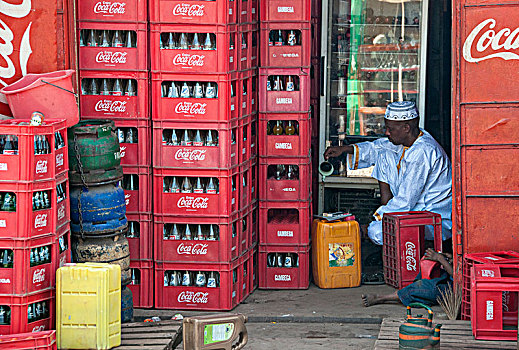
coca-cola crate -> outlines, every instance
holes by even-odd
[[[81,83],[80,110],[82,119],[97,118],[112,119],[146,119],[149,117],[148,92],[148,78],[146,72],[117,72],[80,70]],[[122,95],[120,91],[112,91],[115,79],[119,79],[123,88]],[[98,94],[92,94],[92,84],[94,78],[99,84]],[[107,95],[103,89],[103,79],[107,79],[108,87]],[[129,88],[130,83],[133,87]]]
[[[69,187],[68,174],[64,173],[56,178],[56,192],[57,190],[56,198],[57,202],[56,217],[56,226],[58,229],[63,226],[70,222],[70,210],[69,191]]]
[[[0,210],[0,229],[0,238],[27,238],[41,236],[50,233],[55,233],[57,226],[57,193],[56,195],[57,184],[57,180],[49,180],[30,183],[14,183],[0,182]],[[42,209],[33,209],[33,201],[39,199],[43,192],[48,199],[48,203],[45,202],[45,196],[43,201],[38,201],[39,205],[49,206]]]
[[[257,88],[258,78],[256,69],[251,69],[239,72],[239,81],[238,85],[240,98],[239,105],[240,109],[240,118],[244,118],[253,114],[257,113],[258,107],[258,103],[257,99],[258,97]]]
[[[247,208],[252,202],[253,191],[257,191],[255,183],[252,176],[253,174],[253,168],[256,164],[256,160],[252,161],[248,161],[241,165],[240,164],[239,182],[240,186],[239,199],[239,206],[240,210]],[[255,170],[254,173],[258,173]]]
[[[148,260],[153,258],[153,236],[152,215],[150,214],[138,213],[140,214],[127,214],[128,228],[124,234],[127,239],[129,244],[130,256],[131,260]]]
[[[79,68],[84,70],[133,71],[146,71],[148,62],[147,27],[147,23],[117,23],[95,22],[79,22],[77,34],[80,43],[79,52]],[[105,47],[102,47],[105,37],[107,42]]]
[[[239,14],[238,17],[238,21],[240,24],[244,24],[251,23],[252,21],[252,0],[238,0],[238,10]]]
[[[33,333],[54,329],[55,315],[55,293],[53,289],[48,290],[23,296],[10,295],[0,296],[0,306],[6,311],[4,315],[8,314],[6,307],[10,311],[10,315],[8,324],[4,323],[0,324],[0,334],[8,334],[32,332]],[[40,311],[40,317],[34,317],[34,312],[37,307]],[[29,306],[33,316],[29,321]],[[43,310],[43,305],[45,305],[45,313],[41,314]]]
[[[143,0],[128,0],[124,2],[115,1],[93,0],[80,0],[78,3],[78,12],[77,19],[81,21],[112,22],[140,22],[145,23],[147,20],[147,1]]]
[[[155,308],[162,309],[191,310],[231,310],[239,303],[241,284],[243,269],[239,258],[230,263],[198,263],[194,264],[186,263],[171,263],[155,262]],[[169,285],[165,286],[166,280],[166,276],[171,276],[171,272],[179,271],[183,274],[187,271],[192,274],[193,285],[189,286],[183,286],[181,282],[179,286]],[[216,287],[197,287],[194,282],[197,272],[212,272],[218,275]]]
[[[239,1],[229,0],[201,1],[197,0],[187,2],[179,0],[154,0],[150,2],[150,23],[190,24],[201,25],[207,24],[218,25],[233,24],[237,23],[238,13],[237,5]]]
[[[208,122],[222,122],[231,121],[238,118],[240,112],[239,108],[238,83],[238,73],[220,74],[205,74],[201,75],[189,74],[173,74],[152,73],[152,120],[157,121]],[[197,83],[201,83],[207,94],[207,84],[211,83],[213,88],[216,88],[216,98],[194,98],[194,87]],[[185,82],[189,90],[193,90],[189,97],[167,97],[170,95],[174,96],[173,90],[170,92],[172,82],[174,83],[179,96],[181,96],[182,88]]]
[[[295,157],[306,158],[310,156],[311,136],[311,121],[309,117],[309,113],[260,113],[259,128],[259,155],[270,157]],[[278,130],[281,126],[281,134],[277,135]]]
[[[283,69],[279,68],[259,68],[259,112],[300,112],[304,113],[309,111],[310,107],[310,85],[309,68],[287,68]],[[288,81],[289,77],[293,80],[294,86],[294,91],[286,91],[284,81]],[[279,75],[283,90],[277,91],[275,90],[274,82]],[[271,90],[268,90],[267,84],[269,80],[270,82]]]
[[[241,237],[241,254],[242,254],[249,250],[256,244],[258,240],[257,229],[257,224],[258,218],[256,208],[255,206],[251,204],[240,211],[241,223],[241,229],[240,233]]]
[[[235,168],[219,170],[196,169],[180,170],[154,168],[154,213],[157,215],[191,217],[228,217],[238,211],[239,190],[238,192],[239,169]],[[182,194],[184,178],[188,178],[191,187]],[[200,179],[200,184],[203,188],[197,189],[197,179]],[[215,187],[208,190],[209,185]],[[177,185],[172,182],[176,179]]]
[[[127,166],[151,166],[151,122],[148,120],[123,119],[114,121],[119,140],[120,148],[121,164]]]
[[[250,115],[250,159],[254,159],[257,158],[258,154],[258,125],[257,114]]]
[[[241,262],[242,266],[242,271],[243,273],[241,281],[242,283],[242,287],[240,293],[240,303],[247,298],[248,295],[250,295],[252,288],[253,269],[252,262],[253,262],[252,255],[252,248],[243,253],[243,255],[239,258],[243,261]]]
[[[206,218],[202,217],[196,218],[187,218],[183,217],[175,218],[160,216],[155,216],[154,224],[155,260],[167,262],[190,262],[194,263],[205,262],[229,262],[239,257],[240,249],[239,241],[241,224],[239,215],[236,213],[228,218]],[[188,225],[191,235],[191,239],[186,239],[186,232]],[[201,233],[203,239],[198,239],[198,228],[199,224]],[[175,229],[178,236],[174,239]],[[216,239],[210,239],[212,233]]]
[[[319,59],[320,61],[321,55],[321,30],[320,19],[312,19],[311,24],[311,55],[312,59]]]
[[[19,295],[37,292],[49,289],[54,286],[52,279],[56,265],[57,257],[55,249],[56,238],[54,234],[49,234],[42,237],[23,240],[16,240],[4,238],[0,239],[0,282],[0,295]],[[38,260],[36,261],[36,254],[37,254]]]
[[[260,31],[261,48],[260,53],[260,58],[262,67],[310,67],[311,41],[310,22],[296,22],[278,23],[270,22],[262,24]]]
[[[123,166],[123,177],[122,186],[124,190],[126,203],[126,210],[127,214],[134,213],[151,213],[152,208],[151,187],[152,178],[150,168],[141,166],[139,167]],[[133,188],[132,185],[130,176],[133,176]]]
[[[154,285],[153,281],[154,275],[154,265],[152,260],[130,260],[131,278],[131,282],[128,286],[132,292],[133,300],[133,308],[153,308],[153,291]]]
[[[260,192],[259,196],[261,200],[274,201],[305,201],[310,197],[311,191],[311,158],[266,158],[260,157],[259,162],[259,183],[265,184],[259,188]]]
[[[256,246],[259,241],[259,209],[257,205],[257,203],[253,203],[249,208],[251,217],[251,238],[250,242],[251,246]]]
[[[223,169],[237,166],[239,161],[238,152],[238,123],[236,119],[234,122],[211,123],[185,123],[161,121],[157,121],[153,123],[154,143],[153,151],[154,155],[154,167],[163,168],[184,168],[188,167],[193,168]],[[194,146],[173,145],[172,136],[174,130],[177,137],[179,144],[184,136],[186,129],[191,143],[197,132],[199,132],[204,146]],[[207,137],[210,134],[217,146],[207,146]]]
[[[0,335],[0,349],[5,350],[16,349],[23,350],[27,349],[42,350],[56,350],[56,330],[51,330],[47,331],[43,331],[35,333],[20,333],[8,335]]]
[[[240,119],[239,123],[238,132],[238,156],[239,154],[238,160],[240,164],[247,162],[251,159],[251,127],[250,123],[251,119],[249,115],[246,118]]]
[[[309,255],[310,247],[308,244],[304,245],[281,245],[259,244],[259,289],[308,289],[309,285]],[[277,254],[282,258],[282,267],[272,266],[270,259],[269,254]],[[287,253],[292,258],[291,267],[285,267]]]
[[[252,251],[253,266],[252,283],[252,287],[250,293],[251,293],[256,289],[258,288],[259,284],[259,256],[258,247],[259,246],[255,245]]]
[[[261,2],[260,21],[265,22],[309,22],[311,19],[311,2],[315,2],[315,0],[300,0],[288,2],[281,0],[265,0]]]
[[[150,31],[151,68],[153,72],[176,73],[184,74],[189,73],[206,73],[221,74],[236,71],[238,67],[238,57],[236,48],[239,44],[236,40],[236,25],[221,26],[207,25],[188,26],[182,25],[150,24]],[[162,48],[169,38],[169,33],[173,33],[173,38],[184,34],[190,47],[196,32],[200,45],[203,46],[207,33],[209,35],[212,45],[217,48],[211,50],[193,49],[172,49]]]
[[[237,45],[238,49],[239,67],[240,70],[249,70],[257,67],[258,63],[258,24],[248,23],[250,24],[243,24],[238,26]]]
[[[258,111],[258,83],[259,85],[258,70],[254,67],[251,71],[251,84],[250,103],[251,107],[250,108],[251,114],[256,114]]]
[[[25,182],[29,181],[50,180],[61,174],[67,173],[68,169],[68,156],[67,135],[65,122],[61,120],[46,119],[44,125],[36,126],[29,125],[30,119],[12,119],[0,121],[0,137],[3,137],[2,153],[0,151],[0,181],[20,181]],[[45,137],[48,144],[48,154],[37,154],[40,148],[34,136]],[[5,143],[8,135],[12,150],[7,149]],[[56,142],[56,136],[58,132],[62,141]]]
[[[320,59],[312,59],[311,64],[310,70],[311,84],[311,99],[318,99],[320,96],[321,73],[320,70]]]
[[[56,235],[56,244],[54,245],[55,253],[58,258],[56,260],[56,265],[52,272],[53,272],[52,285],[55,286],[55,273],[58,268],[63,266],[67,263],[71,263],[71,254],[70,247],[71,249],[70,232],[70,227],[68,223],[59,228],[58,229]]]
[[[310,239],[310,227],[312,218],[311,201],[301,202],[273,202],[259,201],[259,240],[261,244],[278,245],[285,245],[289,244],[294,245],[304,245],[309,243]]]
[[[260,35],[259,30],[259,25],[258,23],[255,23],[251,24],[251,56],[251,69],[252,69],[256,70],[259,65],[259,39]]]

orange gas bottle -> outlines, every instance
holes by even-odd
[[[314,283],[321,288],[337,288],[356,287],[361,284],[361,253],[359,225],[354,216],[349,214],[338,214],[327,216],[319,216],[313,221],[312,230],[312,259]]]

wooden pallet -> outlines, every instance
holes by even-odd
[[[118,350],[133,350],[137,349],[158,350],[164,350],[168,344],[172,339],[180,326],[182,321],[169,321],[153,322],[144,322],[128,323],[122,324],[122,329],[121,346],[116,348]]]
[[[511,349],[517,349],[517,342],[503,341],[495,341],[475,340],[473,336],[470,321],[455,320],[455,321],[446,320],[433,321],[433,325],[440,323],[443,325],[440,334],[440,343],[441,349],[481,349],[488,350]],[[384,318],[379,332],[378,339],[375,344],[375,349],[399,349],[398,343],[399,327],[403,322],[403,317],[401,318]]]

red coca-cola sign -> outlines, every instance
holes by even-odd
[[[125,15],[125,10],[126,4],[127,3],[123,2],[100,1],[95,3],[93,7],[93,11],[95,14],[114,15]]]
[[[182,255],[206,255],[207,253],[208,244],[204,243],[192,243],[186,244],[181,242],[177,248],[177,254]]]
[[[177,299],[179,303],[188,303],[203,304],[207,304],[208,302],[208,297],[209,293],[207,292],[200,292],[184,291],[179,294]]]
[[[102,51],[98,52],[95,58],[96,63],[117,64],[125,64],[127,61],[127,52],[119,52],[105,51]]]
[[[175,106],[175,113],[181,114],[192,115],[205,115],[206,113],[206,108],[207,104],[205,103],[195,103],[186,101],[182,101]]]
[[[105,112],[122,113],[126,112],[126,107],[127,101],[109,100],[103,99],[105,100],[100,100],[96,103],[94,108],[96,112]]]
[[[183,54],[178,54],[174,56],[173,61],[173,65],[177,66],[192,67],[203,67],[204,63],[205,55],[192,54],[188,54],[182,53]]]
[[[182,4],[177,4],[173,9],[173,16],[178,16],[197,17],[201,17],[205,15],[204,11],[205,5],[198,4],[194,4],[180,3]]]
[[[186,196],[182,196],[177,202],[177,207],[180,209],[194,210],[203,209],[207,209],[208,207],[208,202],[209,198],[207,197],[200,197]]]
[[[187,161],[201,161],[205,160],[206,156],[206,150],[194,150],[182,148],[178,150],[177,150],[175,154],[175,160],[180,161],[178,160]]]

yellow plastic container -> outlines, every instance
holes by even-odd
[[[356,287],[361,284],[361,247],[359,226],[352,215],[342,220],[329,221],[322,219],[314,219],[312,227],[312,261],[314,281],[319,288],[337,288]]]
[[[103,263],[83,263],[81,264],[67,264],[57,270],[56,317],[57,343],[59,349],[108,349],[121,345],[121,266]]]

